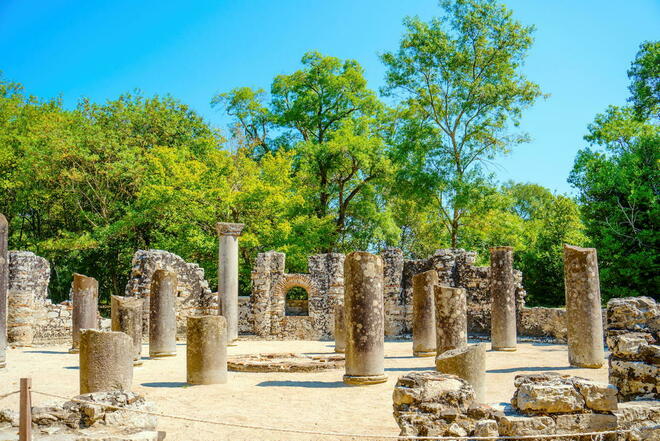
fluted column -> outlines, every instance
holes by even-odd
[[[234,223],[223,223],[221,222],[216,224],[216,229],[219,236],[218,281],[218,299],[221,312],[227,323],[227,343],[230,345],[238,339],[238,239],[244,227],[244,224]]]
[[[8,254],[8,222],[4,215],[0,213],[0,369],[4,368],[6,364],[7,330],[8,290],[8,273],[9,269]]]
[[[517,338],[516,315],[515,284],[513,270],[513,247],[491,247],[490,272],[491,312],[491,349],[498,351],[515,351]]]
[[[604,351],[601,300],[599,281],[599,275],[596,249],[564,245],[564,265],[567,331],[569,363],[573,366],[588,368],[600,368],[604,362]]]
[[[78,353],[80,342],[80,329],[97,329],[98,325],[98,280],[77,273],[73,275],[72,290],[72,301],[73,305],[72,316],[72,346],[69,351],[71,353]]]
[[[149,353],[151,358],[158,358],[176,355],[176,315],[175,306],[177,287],[177,277],[175,273],[163,270],[158,270],[153,273],[152,279],[150,297],[149,338]]]

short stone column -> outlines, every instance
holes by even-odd
[[[490,270],[491,318],[491,349],[497,351],[515,351],[517,342],[516,307],[514,274],[513,270],[513,247],[491,247]]]
[[[412,323],[413,339],[413,355],[420,357],[434,356],[436,353],[436,331],[434,297],[434,287],[438,282],[438,276],[435,269],[414,275],[412,280],[413,284],[413,319]]]
[[[78,353],[80,344],[80,333],[81,329],[98,329],[98,281],[91,277],[75,273],[73,275],[72,290],[72,302],[73,306],[72,315],[72,346],[69,351],[71,353]]]
[[[465,347],[467,344],[467,309],[466,294],[464,288],[455,288],[442,285],[435,285],[434,290],[436,333],[436,349],[438,356],[446,351]]]
[[[115,390],[130,391],[133,377],[133,341],[128,335],[122,332],[101,331],[92,329],[82,329],[80,335],[80,349],[79,362],[80,384],[80,394]]]
[[[177,277],[175,273],[163,270],[158,270],[153,273],[150,294],[149,337],[149,354],[151,358],[158,358],[176,355],[176,315],[175,306],[177,287]]]
[[[345,288],[344,302],[345,308],[346,340],[345,374],[343,378],[344,383],[358,385],[372,384],[385,382],[387,378],[384,372],[384,317],[383,294],[383,262],[380,256],[364,252],[352,252],[345,257],[344,266]]]
[[[111,330],[117,332],[124,332],[132,338],[133,342],[133,355],[134,365],[141,365],[142,329],[143,299],[138,297],[129,297],[111,296]]]
[[[226,321],[224,317],[215,315],[193,316],[187,318],[187,383],[192,384],[219,384],[227,382],[227,332]]]
[[[481,403],[485,403],[485,378],[486,370],[485,366],[486,352],[486,344],[483,343],[446,351],[437,356],[435,361],[436,365],[436,370],[442,373],[455,375],[467,381],[473,388],[475,392],[477,401]]]
[[[245,224],[233,223],[223,223],[221,222],[216,224],[216,228],[219,238],[218,279],[218,301],[220,306],[221,314],[225,317],[227,324],[227,343],[230,345],[238,339],[238,241]]]
[[[564,267],[567,333],[569,364],[573,366],[588,368],[600,368],[604,362],[604,351],[601,300],[596,249],[564,245]]]
[[[337,302],[334,307],[334,328],[335,346],[334,351],[338,353],[344,353],[346,346],[346,335],[345,312],[344,302]]]
[[[6,217],[0,213],[0,370],[6,366],[7,329],[8,295],[8,278],[9,268],[8,245],[8,236],[9,226]]]

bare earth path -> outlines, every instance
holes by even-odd
[[[229,383],[222,385],[188,387],[185,383],[185,344],[178,344],[178,356],[160,360],[145,359],[143,366],[134,370],[134,390],[145,395],[148,400],[155,402],[160,412],[211,420],[309,430],[397,435],[399,431],[392,415],[392,390],[398,376],[407,372],[434,369],[433,358],[412,358],[411,342],[385,342],[387,383],[363,387],[344,386],[342,382],[343,369],[312,373],[229,373]],[[566,346],[535,343],[521,343],[517,352],[488,352],[487,367],[487,401],[492,404],[508,401],[513,393],[513,379],[516,374],[549,371],[581,376],[607,383],[607,369],[576,369],[568,367]],[[8,350],[8,368],[0,374],[0,395],[18,389],[19,377],[32,376],[33,389],[71,397],[78,394],[78,356],[67,353],[68,345]],[[330,440],[335,438],[233,428],[160,418],[159,429],[167,432],[167,440]],[[272,352],[333,353],[333,343],[313,341],[239,341],[238,345],[229,348],[229,354],[268,353]],[[18,397],[15,395],[0,401],[0,408],[18,408]],[[33,394],[34,405],[51,401],[45,397]]]

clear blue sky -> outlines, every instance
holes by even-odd
[[[353,0],[313,1],[297,0],[135,1],[131,0],[93,1],[44,0],[40,1],[4,0],[0,2],[0,68],[6,78],[23,83],[28,93],[43,97],[62,95],[66,106],[73,107],[81,96],[100,102],[139,87],[146,94],[170,94],[188,104],[215,125],[224,128],[228,120],[208,105],[214,94],[239,86],[269,87],[273,76],[297,70],[302,53],[311,49],[342,58],[354,58],[364,66],[371,87],[377,89],[383,84],[384,70],[377,54],[396,47],[402,32],[401,20],[408,14],[427,18],[440,13],[436,0]],[[522,128],[531,134],[533,142],[519,147],[508,156],[498,158],[496,172],[500,180],[535,182],[560,192],[572,191],[566,182],[576,151],[585,145],[582,137],[594,115],[610,104],[624,104],[628,93],[626,72],[642,40],[660,39],[660,2],[656,0],[515,0],[505,1],[521,22],[537,26],[536,41],[525,67],[526,74],[552,96],[526,113]]]

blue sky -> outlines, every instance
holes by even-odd
[[[377,54],[396,48],[403,29],[401,23],[406,14],[429,18],[440,13],[436,0],[326,0],[140,1],[71,1],[59,0],[37,1],[3,0],[0,4],[0,68],[6,78],[23,83],[28,93],[43,97],[62,96],[66,106],[73,107],[81,96],[100,102],[139,87],[145,94],[170,94],[190,105],[214,125],[224,128],[228,120],[208,104],[214,94],[240,86],[269,88],[273,76],[297,70],[302,53],[312,49],[336,57],[357,59],[363,66],[371,88],[376,89],[383,85],[384,69]],[[577,150],[585,145],[582,139],[588,123],[609,104],[624,104],[628,93],[626,72],[642,41],[660,39],[660,3],[656,0],[517,0],[505,2],[521,22],[536,25],[535,42],[523,71],[552,96],[526,112],[521,127],[533,137],[532,143],[517,147],[510,155],[497,158],[494,170],[499,179],[538,183],[558,192],[572,192],[566,181]]]

